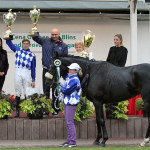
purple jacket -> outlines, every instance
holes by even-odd
[[[6,50],[0,49],[0,72],[4,72],[6,76],[9,66],[7,55],[7,54]]]

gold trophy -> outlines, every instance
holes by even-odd
[[[89,30],[87,30],[88,33],[83,35],[84,46],[87,48],[89,48],[93,41],[94,41],[95,37],[95,35],[91,35],[91,31]]]
[[[85,57],[83,58],[89,57],[90,60],[91,58],[92,52],[88,53],[87,51],[86,53],[86,49],[88,49],[93,41],[94,41],[95,37],[95,35],[91,35],[91,31],[89,30],[87,30],[87,34],[84,34],[83,37],[83,41],[85,49],[82,53],[81,57]]]
[[[12,9],[7,10],[10,11],[6,14],[3,14],[3,19],[6,24],[8,27],[7,31],[6,29],[6,33],[3,38],[3,39],[8,40],[13,40],[13,36],[10,28],[13,23],[16,19],[16,15],[17,17],[16,13],[12,13]]]
[[[33,10],[30,10],[30,14],[29,12],[31,20],[33,23],[34,25],[35,23],[35,27],[32,28],[32,32],[29,33],[30,36],[34,37],[35,36],[39,36],[39,32],[37,32],[37,29],[36,25],[38,21],[40,14],[40,9],[37,10],[36,8],[38,7],[34,6],[33,5]]]

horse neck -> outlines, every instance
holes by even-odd
[[[88,67],[88,65],[90,61],[85,60],[81,58],[80,60],[80,58],[68,57],[61,57],[59,58],[61,61],[63,66],[67,67],[68,66],[72,63],[78,63],[82,69],[83,71],[83,77],[80,77],[81,81],[87,73]],[[67,72],[68,71],[64,72],[67,73]]]

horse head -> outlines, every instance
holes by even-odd
[[[61,76],[63,76],[68,73],[68,67],[66,67],[73,63],[78,63],[81,68],[80,69],[78,72],[78,75],[80,79],[81,82],[83,78],[86,73],[87,69],[87,61],[90,61],[84,58],[77,57],[69,55],[70,56],[65,56],[55,57],[51,63],[49,71],[50,72],[46,74],[46,77],[50,79],[51,80],[56,81],[57,75],[57,70],[59,67],[60,75]]]

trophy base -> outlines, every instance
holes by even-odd
[[[31,32],[30,31],[29,36],[34,37],[35,37],[39,36],[39,32]]]
[[[3,39],[6,40],[13,40],[13,35],[9,35],[8,37],[8,35],[4,35]]]

